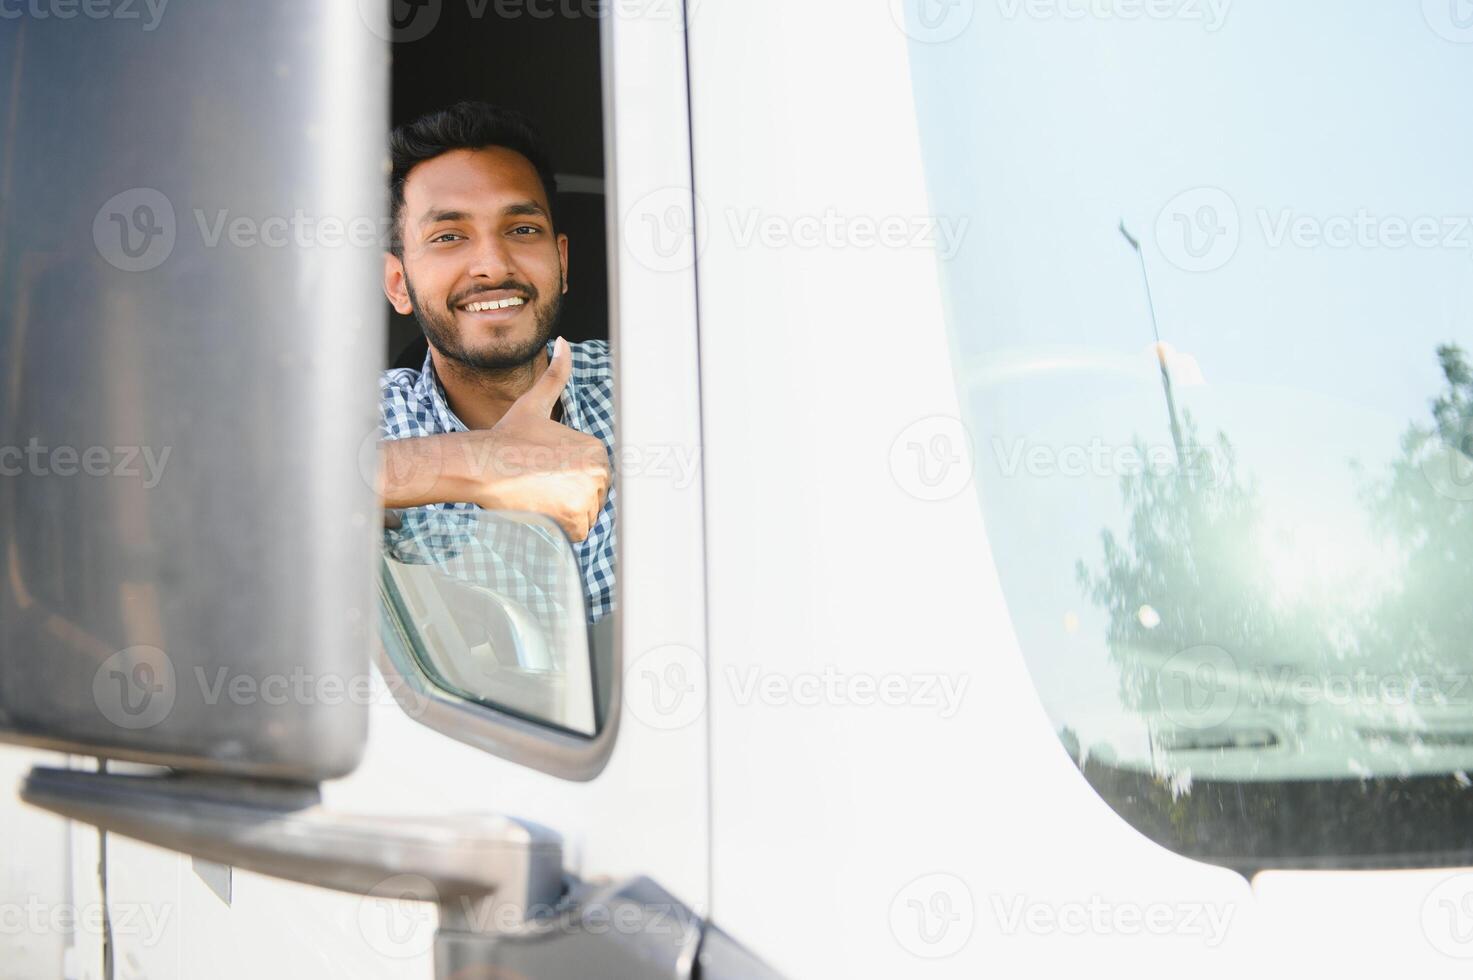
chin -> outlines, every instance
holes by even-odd
[[[518,367],[532,361],[543,350],[545,343],[539,341],[534,337],[521,342],[505,342],[465,348],[466,361],[481,367],[499,369]]]

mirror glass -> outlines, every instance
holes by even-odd
[[[400,636],[420,672],[443,691],[522,718],[590,737],[599,730],[594,666],[583,585],[573,547],[552,519],[533,514],[427,507],[386,513],[382,578],[386,642]]]

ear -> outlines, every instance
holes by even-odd
[[[562,294],[568,293],[568,271],[569,267],[568,254],[568,248],[569,240],[566,234],[559,233],[557,236],[557,242],[560,255],[560,259],[562,271]]]
[[[383,286],[385,294],[390,303],[398,314],[407,315],[412,313],[412,305],[409,296],[406,276],[402,260],[387,251],[384,255],[384,271]]]

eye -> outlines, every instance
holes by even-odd
[[[519,235],[524,236],[528,234],[538,234],[542,231],[539,227],[532,225],[524,225],[515,227],[512,231],[513,235]]]
[[[443,232],[433,237],[430,241],[433,243],[464,239],[466,237],[456,232]]]

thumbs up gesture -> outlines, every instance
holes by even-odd
[[[546,514],[556,520],[572,541],[584,541],[598,517],[612,480],[606,447],[598,438],[553,421],[550,416],[570,378],[572,369],[571,350],[566,340],[558,338],[548,368],[487,433],[496,443],[477,504],[493,509],[524,510]]]

